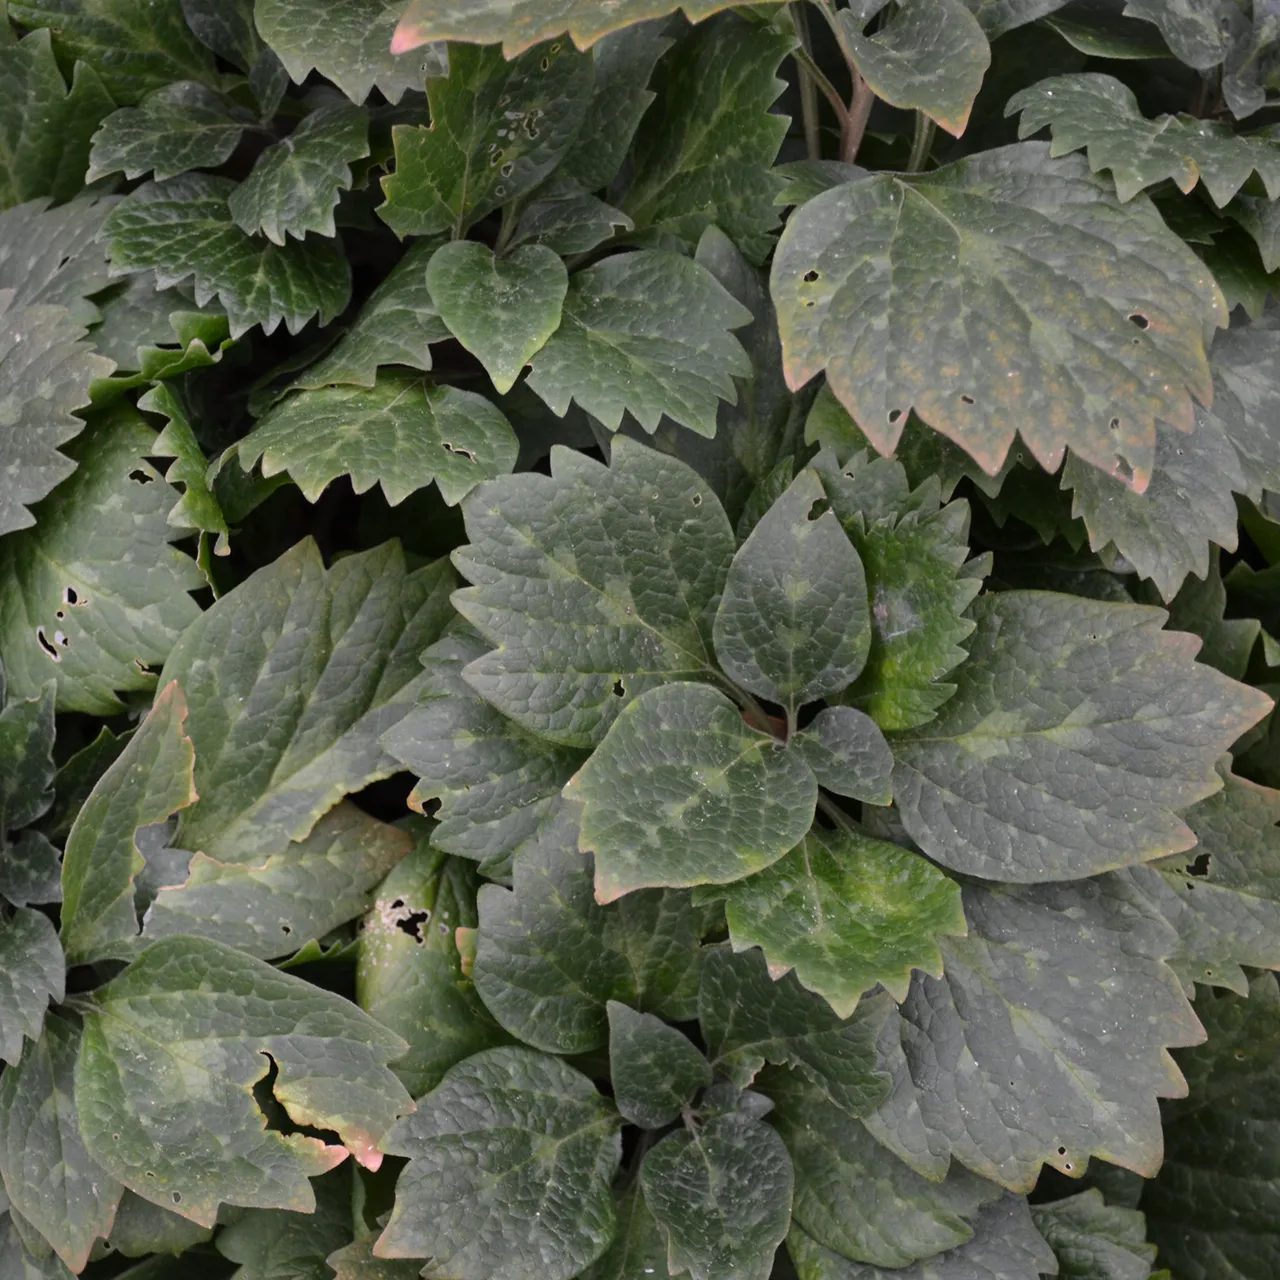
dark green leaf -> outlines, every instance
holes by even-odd
[[[1202,72],[1223,62],[1247,20],[1240,7],[1231,0],[1126,0],[1124,14],[1156,24],[1175,57]]]
[[[384,749],[420,776],[410,801],[418,809],[430,800],[439,800],[432,842],[435,848],[482,861],[506,855],[536,831],[543,816],[555,804],[563,786],[582,763],[582,753],[539,739],[486,703],[462,678],[463,667],[487,653],[487,643],[468,629],[455,629],[422,655],[427,674],[417,705],[381,739]]]
[[[35,830],[29,830],[21,834],[15,842],[0,851],[0,894],[13,906],[22,906],[59,902],[61,898],[60,865],[60,853],[46,836]]]
[[[1232,679],[1242,680],[1261,630],[1257,618],[1226,618],[1227,596],[1220,572],[1218,552],[1215,548],[1210,557],[1209,570],[1204,579],[1188,578],[1169,606],[1169,630],[1193,632],[1203,640],[1204,646],[1197,655],[1198,661],[1214,667]]]
[[[443,561],[408,573],[400,547],[393,543],[340,559],[326,572],[315,544],[306,539],[219,600],[188,629],[165,666],[165,680],[178,680],[190,708],[188,731],[195,746],[198,801],[182,814],[177,843],[223,862],[253,863],[308,835],[318,818],[343,796],[395,772],[399,764],[378,745],[378,738],[412,706],[423,673],[416,655],[437,636],[447,618],[450,575]],[[267,735],[262,726],[269,720],[278,731]]]
[[[973,13],[986,35],[992,40],[1005,33],[1055,11],[1063,6],[1068,0],[964,0],[965,6]]]
[[[787,119],[768,110],[786,85],[775,73],[796,42],[794,34],[779,26],[751,24],[728,13],[688,31],[659,64],[655,85],[658,100],[640,125],[633,153],[634,165],[621,206],[640,229],[652,228],[692,246],[712,224],[728,235],[754,263],[764,260],[771,248],[778,215],[772,199],[781,183],[769,172],[786,133]]]
[[[13,0],[8,5],[9,17],[26,28],[51,28],[56,52],[68,60],[80,59],[95,70],[116,104],[137,103],[146,93],[175,81],[194,80],[214,87],[218,81],[212,56],[188,28],[179,2],[141,4],[131,0]]]
[[[1150,1176],[1161,1160],[1158,1096],[1181,1095],[1185,1085],[1166,1048],[1198,1042],[1203,1034],[1173,972],[1162,960],[1177,947],[1174,932],[1158,915],[1136,904],[1127,877],[1114,876],[1066,885],[964,889],[969,937],[940,939],[945,975],[941,980],[917,973],[901,1010],[900,1051],[887,1039],[882,1043],[883,1065],[894,1074],[893,1094],[865,1123],[875,1136],[925,1177],[941,1178],[950,1157],[1015,1191],[1034,1186],[1043,1162],[1078,1176],[1092,1154]]]
[[[699,1022],[712,1064],[739,1087],[747,1087],[766,1062],[798,1068],[847,1114],[857,1116],[872,1112],[884,1099],[890,1083],[877,1058],[877,1041],[895,1009],[889,996],[882,994],[863,1000],[852,1017],[841,1019],[821,997],[803,989],[793,974],[772,980],[763,955],[756,949],[738,953],[720,947],[707,955],[699,998]]]
[[[179,686],[169,683],[119,758],[108,768],[86,800],[69,834],[63,866],[61,941],[71,965],[128,956],[136,946],[139,931],[134,902],[134,880],[145,864],[134,838],[138,828],[161,822],[198,799],[193,780],[194,752],[185,731],[187,707]]]
[[[454,241],[439,248],[428,264],[426,278],[431,299],[453,336],[482,363],[500,395],[509,391],[530,359],[560,326],[562,305],[568,288],[568,273],[558,253],[543,245],[524,245],[499,258],[484,245],[470,241]]]
[[[618,430],[625,410],[652,434],[664,414],[701,435],[714,436],[719,400],[736,401],[734,377],[750,374],[750,364],[742,347],[730,331],[751,322],[752,317],[704,267],[677,254],[656,249],[615,255],[571,277],[560,327],[535,357],[528,384],[561,417],[573,401],[611,430]]]
[[[421,1260],[395,1260],[376,1257],[373,1253],[375,1237],[357,1240],[330,1255],[325,1261],[335,1274],[334,1280],[417,1280],[421,1271]]]
[[[70,1280],[72,1274],[51,1250],[43,1257],[37,1257],[27,1251],[14,1215],[10,1212],[9,1216],[0,1216],[0,1263],[6,1277],[12,1276],[14,1280]],[[25,1227],[26,1232],[31,1233],[31,1228]]]
[[[972,1223],[983,1206],[1000,1197],[1001,1189],[955,1164],[944,1181],[934,1183],[915,1172],[870,1136],[863,1124],[832,1104],[821,1089],[798,1073],[772,1072],[763,1084],[776,1107],[770,1119],[783,1138],[795,1168],[794,1226],[844,1258],[896,1269],[966,1243],[973,1237]]]
[[[584,190],[575,181],[556,175],[539,189],[538,196],[522,211],[510,245],[533,244],[544,246],[563,256],[586,253],[611,239],[620,232],[634,230],[634,224],[627,215]]]
[[[50,210],[48,200],[36,200],[0,213],[0,290],[14,290],[11,306],[27,306],[37,303],[67,307],[79,326],[90,326],[102,317],[98,307],[87,299],[110,285],[105,249],[96,240],[102,223],[117,202],[116,198],[85,197]]]
[[[152,1253],[177,1255],[211,1239],[212,1229],[200,1226],[170,1210],[146,1200],[126,1190],[121,1199],[110,1232],[110,1244],[113,1251],[125,1257],[136,1258]],[[184,1259],[184,1265],[191,1265],[193,1258]]]
[[[792,749],[801,753],[821,787],[836,794],[882,805],[891,802],[892,752],[875,722],[862,712],[845,705],[822,709],[805,729],[792,739]]]
[[[373,387],[340,386],[300,391],[273,408],[247,437],[223,454],[222,464],[235,455],[246,472],[260,462],[264,478],[286,472],[313,503],[334,479],[347,474],[357,494],[379,483],[390,505],[398,505],[410,494],[435,482],[448,505],[455,505],[481,481],[508,473],[515,464],[519,443],[501,411],[482,395],[450,386],[437,386],[409,373],[384,372]]]
[[[715,652],[723,669],[737,684],[772,702],[782,704],[792,717],[800,705],[830,697],[852,683],[865,664],[870,642],[870,612],[862,563],[834,513],[826,508],[827,496],[817,472],[805,470],[756,525],[730,566],[714,625]]]
[[[1190,848],[1195,837],[1176,811],[1212,794],[1222,786],[1213,766],[1223,749],[1267,711],[1263,696],[1192,660],[1199,643],[1193,638],[1160,630],[1165,616],[1161,611],[1050,594],[1019,591],[983,597],[973,607],[978,624],[969,662],[959,673],[959,691],[930,725],[896,736],[894,793],[907,830],[928,856],[966,874],[1017,882],[1076,878]]]
[[[478,997],[470,979],[464,975],[455,933],[458,928],[474,929],[478,921],[475,900],[478,878],[467,865],[432,848],[423,834],[416,849],[384,881],[361,930],[356,975],[356,1000],[368,1013],[408,1042],[409,1052],[395,1061],[392,1068],[415,1098],[435,1087],[447,1069],[474,1053],[501,1043],[506,1039]]]
[[[983,28],[962,0],[902,0],[893,17],[870,35],[861,34],[863,23],[853,10],[843,10],[839,22],[858,71],[878,97],[896,107],[916,109],[958,137],[965,131],[973,104],[992,57]]]
[[[527,473],[482,485],[463,506],[470,544],[453,553],[456,566],[475,586],[455,593],[454,605],[497,649],[465,668],[466,682],[500,711],[541,736],[573,747],[597,746],[628,700],[667,681],[712,676],[712,619],[736,544],[723,509],[704,481],[685,465],[626,438],[617,438],[608,469],[577,451],[552,449],[551,477]]]
[[[1247,481],[1243,492],[1256,496],[1258,488],[1280,489],[1280,443],[1272,426],[1280,409],[1280,386],[1275,377],[1276,361],[1280,359],[1280,322],[1268,316],[1220,333],[1213,344],[1214,408],[1209,416],[1226,433],[1236,451]]]
[[[375,85],[392,103],[398,102],[406,90],[421,90],[426,77],[440,74],[448,65],[448,56],[442,45],[407,53],[402,49],[393,54],[390,47],[396,24],[404,8],[403,0],[326,0],[322,14],[293,0],[255,0],[254,15],[258,30],[297,84],[302,84],[313,69],[337,84],[353,102],[362,103]]]
[[[198,306],[216,296],[226,309],[233,338],[258,324],[269,334],[283,321],[293,334],[318,314],[323,325],[345,309],[350,295],[350,266],[336,243],[319,238],[281,247],[247,236],[235,223],[227,203],[236,186],[231,180],[204,174],[189,174],[161,183],[150,182],[130,194],[109,216],[102,230],[109,241],[113,274],[154,269],[161,289],[193,276]]]
[[[639,1175],[646,1202],[668,1244],[668,1270],[688,1271],[693,1280],[768,1280],[777,1247],[786,1236],[790,1216],[794,1174],[785,1146],[774,1130],[759,1121],[741,1113],[718,1116],[695,1130],[678,1130],[665,1138],[646,1155]]]
[[[959,886],[917,855],[859,832],[825,831],[815,826],[794,850],[766,870],[728,887],[725,910],[735,949],[760,946],[776,979],[792,968],[802,984],[823,996],[841,1018],[852,1014],[863,994],[880,982],[898,1001],[905,998],[913,969],[941,976],[942,964],[937,935],[967,933]]]
[[[156,446],[156,433],[124,402],[95,413],[68,451],[79,468],[37,510],[38,526],[6,538],[0,549],[0,650],[13,694],[32,697],[51,679],[58,681],[58,708],[109,716],[121,708],[117,692],[152,690],[156,672],[181,632],[200,612],[189,593],[207,584],[193,560],[169,544],[180,535],[166,521],[179,496],[145,460]]]
[[[1148,22],[1127,16],[1110,0],[1071,0],[1068,4],[1046,17],[1046,24],[1059,34],[1071,47],[1091,56],[1125,60],[1168,57],[1170,53],[1158,29]],[[1056,6],[1059,0],[1047,0]]]
[[[330,1170],[350,1153],[374,1170],[380,1165],[382,1140],[396,1117],[410,1109],[411,1101],[385,1063],[405,1050],[403,1042],[344,999],[205,939],[173,938],[159,941],[85,1003],[83,1040],[74,1082],[85,1145],[91,1156],[138,1195],[208,1227],[213,1224],[220,1202],[311,1213],[316,1202],[308,1178]],[[343,1145],[327,1145],[323,1138],[265,1128],[253,1089],[272,1072],[271,1093],[296,1124],[337,1132]]]
[[[276,245],[284,245],[288,236],[303,240],[310,231],[329,238],[335,235],[334,213],[341,192],[351,187],[353,179],[350,163],[370,155],[367,111],[346,102],[322,107],[306,116],[288,137],[261,152],[250,175],[229,195],[228,208],[236,225],[248,235],[263,234]]]
[[[55,931],[47,916],[31,908],[19,908],[6,920],[0,920],[0,1058],[12,1066],[17,1065],[23,1053],[23,1037],[38,1041],[49,1001],[61,1002],[65,994],[65,962]]]
[[[265,47],[257,32],[254,21],[254,0],[181,0],[183,14],[190,29],[205,46],[243,71],[248,73],[261,55]]]
[[[53,756],[54,734],[54,686],[48,683],[33,699],[9,701],[0,712],[0,843],[5,833],[15,831],[36,821],[52,805],[55,770]],[[4,698],[4,673],[0,667],[0,704]],[[9,856],[0,851],[0,863]]]
[[[507,63],[498,49],[452,48],[448,77],[433,78],[427,85],[432,123],[430,127],[397,126],[393,131],[396,159],[395,171],[382,181],[387,200],[378,213],[399,235],[430,235],[451,230],[456,237],[485,215],[536,187],[563,158],[583,123],[593,80],[593,60],[560,43],[531,51]]]
[[[1106,1205],[1099,1189],[1094,1188],[1064,1199],[1032,1207],[1032,1219],[1057,1256],[1063,1278],[1079,1277],[1083,1280],[1148,1280],[1156,1251],[1155,1246],[1146,1243],[1145,1221],[1142,1214],[1131,1209]]]
[[[198,168],[216,169],[231,157],[251,116],[217,92],[198,82],[178,81],[147,96],[139,106],[123,108],[108,116],[94,136],[87,177],[90,181],[121,170],[130,180],[152,172],[158,181]]]
[[[812,823],[818,785],[805,762],[770,735],[749,727],[727,696],[706,685],[675,683],[647,692],[624,709],[598,749],[567,785],[565,795],[584,804],[579,847],[594,852],[596,900],[606,904],[638,888],[728,883],[763,869],[796,845]]]
[[[0,177],[0,209],[45,195],[59,201],[68,200],[82,188],[89,160],[90,140],[99,123],[115,105],[95,70],[82,63],[76,63],[69,92],[53,52],[49,30],[34,30],[19,42],[0,44],[0,86],[4,86],[0,116],[0,142],[6,159]]]
[[[583,1274],[583,1280],[642,1280],[646,1277],[663,1274],[668,1262],[665,1242],[646,1202],[637,1176],[630,1183],[618,1198],[616,1207],[617,1227],[613,1240],[605,1254]]]
[[[109,1235],[123,1187],[94,1162],[84,1149],[74,1097],[74,1068],[80,1040],[78,1028],[58,1017],[49,1017],[44,1030],[20,1064],[5,1071],[0,1080],[0,1173],[12,1204],[42,1234],[70,1270],[82,1271],[95,1238]]]
[[[520,1280],[524,1277],[567,1280],[600,1256],[613,1235],[614,1215],[610,1184],[622,1152],[616,1115],[587,1079],[559,1060],[524,1048],[498,1048],[479,1053],[454,1067],[391,1136],[388,1149],[411,1158],[398,1183],[395,1210],[375,1249],[380,1257],[431,1257],[434,1268],[460,1280]]]
[[[1046,144],[1025,143],[979,154],[918,178],[881,175],[842,185],[812,200],[792,216],[775,257],[772,276],[789,382],[798,387],[825,368],[833,390],[879,452],[892,453],[913,407],[924,421],[960,445],[994,475],[1018,432],[1047,471],[1056,471],[1067,445],[1082,459],[1143,489],[1151,473],[1157,418],[1185,431],[1193,425],[1191,394],[1208,401],[1211,383],[1203,346],[1205,326],[1226,324],[1225,304],[1208,271],[1142,198],[1121,206],[1080,156],[1051,159]]]
[[[638,1013],[622,1003],[610,1000],[607,1005],[611,1075],[615,1104],[626,1121],[655,1131],[677,1119],[699,1089],[712,1083],[712,1072],[707,1060],[683,1033],[651,1014]]]

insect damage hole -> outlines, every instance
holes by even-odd
[[[620,698],[625,696],[625,689],[621,679],[618,679],[614,682],[612,691],[615,696]]]
[[[1128,320],[1138,328],[1142,330],[1147,330],[1150,326],[1150,318],[1144,313],[1135,311],[1127,316]]]
[[[900,409],[894,409],[889,411],[887,416],[889,424],[895,424],[903,417],[903,411]]]
[[[145,485],[153,482],[155,478],[142,469],[138,468],[129,473],[129,478],[142,485]]]
[[[477,461],[475,451],[468,449],[465,447],[446,440],[442,442],[442,447],[448,452],[452,454],[464,456],[473,463]]]
[[[963,404],[973,406],[976,402],[974,397],[966,393],[961,393],[959,398]]]
[[[38,626],[35,631],[36,639],[45,653],[54,663],[61,663],[61,655],[56,647],[47,637],[43,626]]]
[[[1202,877],[1208,876],[1211,863],[1211,855],[1207,852],[1200,852],[1191,863],[1186,866],[1186,873],[1191,876]]]
[[[803,282],[811,284],[817,282],[820,278],[819,272],[815,269],[811,269],[802,276]]]

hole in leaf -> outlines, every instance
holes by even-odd
[[[65,611],[60,609],[55,611],[55,617],[59,620],[63,620],[65,617]]]
[[[134,658],[134,664],[140,673],[146,676],[158,677],[160,673],[159,668],[154,667],[144,662],[140,659]]]
[[[145,1171],[145,1177],[154,1180],[156,1176],[153,1171]]]
[[[286,935],[291,935],[292,929],[290,925],[286,924],[281,925],[282,932]]]
[[[503,177],[510,177],[514,171],[514,162],[508,162],[503,164],[500,172]]]
[[[170,1197],[173,1204],[177,1205],[182,1203],[182,1194],[177,1190],[171,1192]]]
[[[404,901],[402,898],[398,898],[392,902],[391,906],[393,910],[398,910],[404,907]]]
[[[1059,1146],[1056,1153],[1060,1156],[1064,1156],[1067,1154],[1067,1150],[1065,1146]]]
[[[153,482],[153,477],[146,472],[140,469],[136,469],[129,473],[129,478],[143,485]]]
[[[963,393],[960,396],[961,402],[967,405],[971,405],[975,404],[975,398],[967,394]]]
[[[61,657],[56,648],[48,639],[45,634],[44,627],[36,627],[36,637],[38,642],[49,658],[56,663],[61,661]]]
[[[1120,418],[1114,417],[1109,421],[1109,426],[1112,431],[1118,431],[1121,427],[1122,424]]]
[[[613,692],[614,696],[621,697],[625,696],[625,689],[622,681],[619,679],[614,682],[612,693]]]
[[[550,68],[551,63],[550,58],[544,56],[540,62],[540,67],[543,72],[547,72]]]
[[[811,269],[806,272],[802,278],[805,283],[816,283],[820,278],[819,272],[815,269]]]
[[[694,494],[692,500],[692,502],[695,507],[700,507],[703,500],[701,494]]]
[[[830,504],[828,500],[824,498],[813,501],[808,513],[807,518],[810,522],[820,519],[830,508]]]
[[[1148,329],[1150,325],[1150,318],[1141,312],[1133,312],[1128,317],[1129,321],[1137,327],[1142,330]]]
[[[1236,1049],[1233,1054],[1236,1061],[1245,1061],[1246,1055],[1241,1049]]]
[[[69,584],[64,588],[63,595],[63,600],[66,604],[74,607],[81,603],[76,589]]]
[[[1116,458],[1116,472],[1117,476],[1127,483],[1131,482],[1133,478],[1133,469],[1125,458]]]
[[[426,910],[412,911],[400,916],[395,923],[397,928],[412,938],[421,945],[425,940],[422,926],[430,922],[431,912]]]
[[[443,441],[442,446],[445,450],[453,454],[465,456],[473,463],[476,461],[476,455],[474,451],[448,441]]]
[[[1199,877],[1205,877],[1210,873],[1211,855],[1207,852],[1200,852],[1186,868],[1187,874]]]
[[[557,55],[561,50],[562,46],[561,42],[555,42],[550,47],[550,55]]]
[[[501,164],[504,158],[504,153],[501,149],[497,149],[491,154],[489,163],[491,167],[495,167]]]
[[[902,410],[898,409],[893,409],[888,414],[888,420],[890,424],[896,424],[903,416]]]
[[[811,308],[816,305],[813,299],[809,299],[804,302],[805,308]]]

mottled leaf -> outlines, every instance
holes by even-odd
[[[447,618],[450,575],[443,561],[408,573],[396,542],[340,559],[326,572],[314,543],[307,539],[221,598],[187,630],[165,666],[165,680],[178,680],[190,706],[188,730],[196,751],[195,781],[201,798],[182,814],[177,843],[219,861],[250,864],[307,835],[321,815],[342,797],[396,771],[399,764],[378,745],[379,737],[413,705],[422,672],[416,656],[436,637]]]
[[[895,736],[895,797],[907,830],[927,855],[947,866],[989,879],[1024,882],[1085,876],[1190,848],[1195,836],[1176,812],[1220,789],[1213,765],[1223,750],[1267,710],[1265,697],[1193,661],[1198,639],[1160,630],[1164,613],[1143,607],[1094,602],[1050,593],[1018,591],[985,596],[973,606],[978,625],[968,664],[959,671],[959,691],[930,725]]]
[[[90,326],[100,319],[99,307],[87,300],[110,285],[105,249],[95,240],[102,223],[118,200],[114,197],[84,197],[50,209],[48,200],[36,200],[0,213],[0,290],[14,290],[12,306],[27,306],[37,303],[67,307],[81,326]]]
[[[463,505],[470,544],[453,553],[456,566],[475,586],[455,593],[454,607],[498,649],[469,664],[463,678],[497,709],[540,736],[573,747],[597,746],[628,700],[669,680],[712,677],[712,619],[736,543],[722,508],[704,481],[686,465],[623,437],[615,439],[609,468],[573,450],[552,449],[551,476],[526,473],[482,485]]]
[[[316,1202],[308,1178],[329,1170],[351,1153],[370,1169],[379,1167],[384,1134],[413,1104],[385,1063],[404,1051],[404,1042],[344,999],[206,939],[174,938],[158,942],[85,1002],[83,1040],[74,1080],[84,1143],[91,1157],[138,1195],[208,1227],[213,1224],[220,1202],[311,1213]],[[296,1125],[336,1131],[344,1145],[326,1145],[325,1139],[267,1129],[253,1087],[271,1075],[270,1091]]]
[[[9,858],[11,852],[3,848],[3,835],[34,823],[52,804],[55,772],[53,749],[55,736],[54,713],[54,687],[49,683],[32,698],[9,701],[0,712],[0,864]],[[4,672],[0,667],[0,705],[4,698]],[[4,873],[0,871],[0,892],[4,886]]]
[[[426,278],[431,299],[452,335],[481,362],[500,395],[509,391],[530,359],[560,326],[562,305],[568,288],[568,273],[558,253],[542,245],[525,245],[497,258],[486,246],[472,241],[454,241],[439,248],[428,264]]]
[[[6,920],[0,920],[0,1058],[12,1067],[22,1058],[24,1036],[34,1041],[39,1039],[49,1001],[61,1002],[65,994],[65,963],[55,930],[48,917],[33,908],[19,908]]]
[[[0,851],[0,893],[13,907],[60,902],[61,897],[60,867],[60,853],[46,836],[35,830],[29,830],[22,833],[12,844]]]
[[[157,434],[124,402],[90,416],[81,436],[66,448],[79,468],[37,509],[37,527],[6,538],[0,549],[0,651],[13,695],[31,697],[49,680],[57,680],[59,710],[111,715],[121,709],[118,692],[151,690],[155,685],[155,671],[199,610],[189,593],[207,585],[195,562],[170,544],[179,534],[166,520],[179,496],[146,460],[156,446]]]
[[[223,464],[235,455],[246,472],[260,463],[265,478],[287,472],[311,502],[338,476],[349,475],[355,492],[362,493],[379,483],[390,505],[397,505],[417,490],[435,482],[446,502],[453,506],[481,481],[508,473],[517,461],[518,441],[502,412],[482,395],[450,386],[437,386],[411,374],[387,372],[377,378],[374,387],[340,386],[301,391],[272,408],[250,434],[223,454]]]
[[[534,358],[528,384],[561,417],[573,401],[611,430],[618,430],[625,410],[651,434],[664,414],[699,434],[713,437],[719,400],[736,401],[733,377],[748,375],[751,365],[731,330],[749,323],[752,317],[703,266],[674,253],[655,249],[611,256],[571,277],[560,327]]]
[[[421,1260],[395,1260],[376,1257],[373,1252],[376,1237],[357,1240],[329,1255],[326,1262],[335,1274],[334,1280],[417,1280],[421,1269]]]
[[[610,1184],[622,1152],[616,1115],[587,1078],[559,1060],[524,1048],[499,1048],[481,1052],[454,1067],[409,1117],[394,1129],[387,1148],[411,1160],[398,1182],[395,1211],[375,1247],[378,1257],[430,1257],[429,1272],[465,1280],[509,1280],[537,1276],[549,1280],[567,1280],[601,1255],[615,1229]]]
[[[322,107],[307,115],[288,137],[261,152],[250,174],[228,197],[228,208],[235,224],[248,235],[263,234],[276,245],[284,245],[288,236],[303,240],[310,231],[329,238],[335,235],[334,213],[340,194],[354,183],[350,164],[369,155],[368,112],[347,102]]]
[[[350,266],[337,244],[321,237],[279,247],[247,235],[235,224],[227,202],[236,185],[229,179],[203,174],[189,174],[160,183],[146,183],[113,209],[101,232],[109,241],[113,275],[153,269],[161,289],[194,276],[196,302],[201,306],[214,296],[225,306],[233,338],[258,324],[269,334],[283,321],[292,334],[318,315],[325,325],[346,307],[350,293]]]
[[[635,229],[632,220],[624,213],[584,190],[573,180],[555,175],[538,190],[537,196],[522,210],[510,243],[512,247],[528,244],[544,246],[565,257],[591,251],[620,233]]]
[[[810,201],[792,216],[775,255],[771,288],[779,313],[788,380],[796,388],[825,368],[830,385],[879,452],[892,453],[912,410],[996,474],[1018,432],[1045,469],[1056,471],[1067,445],[1082,459],[1143,489],[1151,473],[1157,419],[1184,431],[1192,428],[1192,394],[1207,402],[1211,389],[1203,343],[1206,325],[1225,325],[1226,308],[1211,275],[1143,198],[1122,206],[1080,156],[1051,159],[1045,144],[1026,143],[988,151],[910,180],[888,173],[844,184]]]
[[[874,721],[862,712],[847,706],[822,708],[806,728],[792,739],[791,748],[802,755],[821,787],[836,794],[882,805],[890,803],[893,760],[891,749]]]
[[[616,1208],[617,1228],[610,1246],[600,1259],[583,1273],[583,1280],[640,1280],[647,1276],[663,1274],[667,1263],[666,1245],[645,1199],[637,1176],[618,1195]]]
[[[1275,415],[1280,411],[1280,386],[1275,377],[1276,362],[1280,357],[1280,324],[1275,317],[1267,316],[1219,333],[1211,351],[1215,390],[1214,407],[1209,416],[1228,437],[1237,454],[1247,482],[1242,491],[1256,497],[1258,488],[1280,490],[1280,443],[1274,430]]]
[[[1126,0],[1124,15],[1155,23],[1177,59],[1198,70],[1207,70],[1224,61],[1234,40],[1248,19],[1233,0]]]
[[[163,822],[198,799],[193,781],[194,753],[185,729],[187,707],[180,686],[170,681],[118,759],[106,771],[84,803],[68,837],[62,872],[61,941],[69,963],[76,964],[129,956],[137,944],[139,929],[134,903],[134,880],[145,864],[134,838],[137,828]]]
[[[658,1130],[677,1119],[699,1089],[712,1083],[712,1070],[703,1055],[683,1033],[653,1015],[636,1012],[624,1004],[612,1000],[607,1005],[611,1078],[615,1105],[626,1120],[647,1129]]]
[[[1142,1214],[1132,1209],[1107,1205],[1097,1187],[1075,1195],[1031,1208],[1033,1221],[1059,1259],[1059,1274],[1064,1277],[1080,1277],[1084,1280],[1149,1280],[1157,1248],[1146,1242],[1145,1221]]]

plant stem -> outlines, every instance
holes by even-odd
[[[817,83],[809,66],[815,63],[809,50],[809,30],[805,8],[806,0],[794,0],[789,7],[799,42],[795,58],[799,72],[798,81],[807,154],[810,160],[821,160],[821,142]]]
[[[875,95],[861,75],[854,69],[854,89],[848,114],[843,125],[841,141],[840,160],[851,164],[855,161],[864,136],[875,99]]]
[[[919,172],[924,169],[935,133],[935,123],[921,111],[917,111],[915,117],[915,128],[911,150],[907,165],[907,172]]]
[[[856,828],[851,818],[822,791],[818,791],[817,808],[826,815],[839,830],[848,833],[853,833]]]
[[[831,105],[842,125],[848,114],[848,109],[839,92],[821,70],[808,52],[801,46],[797,46],[792,55],[807,76],[813,87],[819,90]]]

